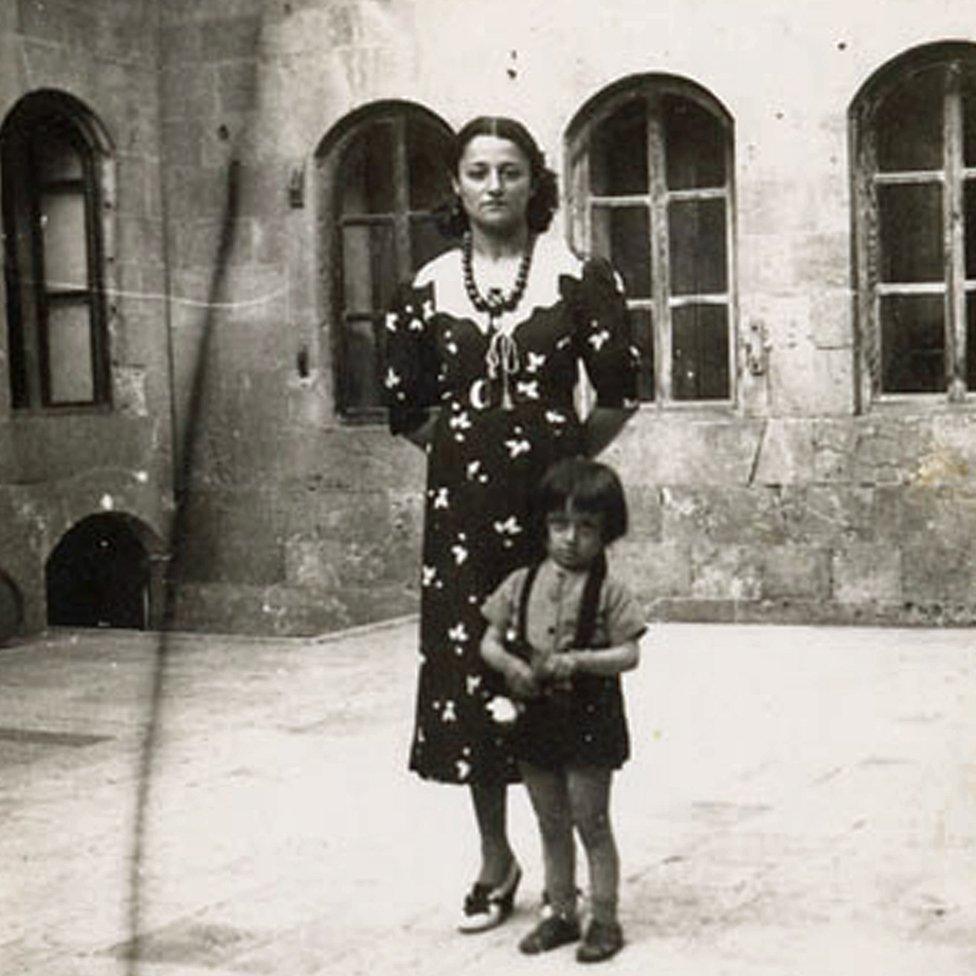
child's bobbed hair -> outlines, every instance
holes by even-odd
[[[628,526],[628,513],[626,499],[621,482],[615,471],[605,464],[587,458],[576,457],[564,459],[552,465],[539,482],[536,493],[536,509],[541,521],[550,513],[570,509],[579,512],[603,515],[602,544],[608,545],[626,534]]]

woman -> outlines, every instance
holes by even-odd
[[[513,569],[532,560],[539,540],[529,520],[529,494],[550,464],[566,456],[597,454],[622,428],[635,397],[637,353],[630,336],[624,295],[605,261],[580,262],[554,234],[543,238],[557,204],[556,180],[533,138],[518,121],[481,116],[457,133],[451,165],[455,200],[443,217],[441,229],[464,242],[421,268],[411,285],[400,290],[387,321],[387,388],[391,428],[429,453],[423,553],[419,683],[410,768],[425,778],[470,786],[481,842],[482,868],[465,901],[459,925],[462,931],[484,931],[507,918],[521,874],[506,832],[506,785],[519,779],[508,744],[487,708],[496,680],[481,660],[478,647],[485,627],[479,605]],[[596,405],[581,423],[573,404],[580,360],[596,392]]]

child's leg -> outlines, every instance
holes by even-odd
[[[520,768],[539,824],[542,841],[546,890],[552,910],[567,918],[575,917],[576,907],[575,864],[575,850],[573,834],[573,825],[565,775],[562,771],[555,771],[522,762]]]
[[[617,907],[619,880],[619,858],[609,817],[610,789],[613,771],[610,767],[586,766],[568,768],[567,773],[567,786],[573,821],[583,843],[588,859],[593,920],[603,923],[615,923],[617,919]]]

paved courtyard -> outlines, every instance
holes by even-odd
[[[403,622],[317,640],[266,640],[174,635],[166,653],[141,863],[139,939],[133,944],[128,911],[140,750],[159,656],[153,635],[115,631],[62,632],[0,650],[0,976],[128,976],[378,974],[543,976],[576,970],[571,948],[532,959],[519,956],[513,944],[532,922],[542,884],[537,836],[521,789],[511,795],[512,833],[527,875],[511,923],[481,937],[454,934],[452,918],[477,863],[466,791],[422,783],[404,771],[413,690],[415,623]],[[636,756],[615,787],[615,817],[623,864],[622,916],[630,944],[605,972],[686,976],[971,976],[976,970],[976,635],[973,631],[654,625],[645,640],[642,667],[625,680]]]

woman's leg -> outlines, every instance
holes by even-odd
[[[505,879],[514,856],[507,837],[507,785],[503,782],[486,784],[471,784],[471,791],[480,838],[482,862],[481,870],[477,880],[481,884],[492,886],[501,884]]]
[[[590,878],[592,916],[594,920],[607,924],[616,923],[619,880],[619,857],[612,830],[609,813],[610,792],[613,770],[607,767],[587,766],[568,768],[567,773],[567,789],[574,824],[579,833],[587,854]]]
[[[555,913],[566,918],[574,918],[576,911],[575,852],[570,805],[564,772],[546,769],[522,762],[519,767],[539,824],[543,850],[545,885],[550,905]]]

